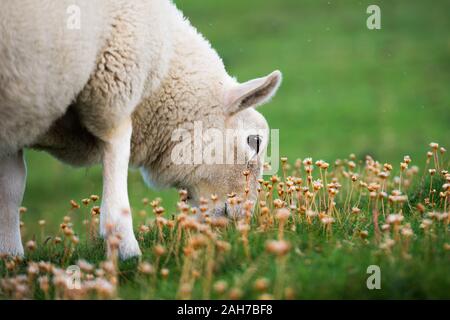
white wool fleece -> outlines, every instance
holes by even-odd
[[[5,174],[10,168],[22,168],[21,156],[15,156],[26,146],[48,151],[63,161],[76,165],[103,164],[103,194],[101,212],[101,233],[107,239],[109,229],[120,235],[119,255],[124,258],[141,254],[133,232],[127,190],[127,163],[140,168],[145,178],[155,184],[189,189],[194,206],[201,195],[218,194],[224,202],[227,193],[243,191],[250,186],[249,197],[254,200],[257,180],[260,176],[263,158],[259,154],[254,164],[218,165],[173,165],[170,153],[175,143],[171,138],[173,131],[182,127],[192,132],[195,121],[201,121],[204,129],[236,129],[240,121],[250,128],[263,129],[263,141],[267,141],[268,126],[264,118],[254,108],[270,100],[280,85],[281,73],[276,71],[267,76],[240,84],[226,72],[223,62],[216,52],[169,0],[40,0],[2,0],[0,14],[0,174],[8,178],[0,181],[0,190],[7,187],[9,179],[17,182],[17,195],[10,197],[11,191],[0,197],[7,206],[0,204],[0,221],[9,221],[0,227],[0,253],[22,253],[23,249],[18,237],[15,216],[22,196],[25,179],[22,170],[16,169],[14,175]],[[67,28],[68,7],[75,5],[80,8],[80,29]],[[247,137],[241,137],[236,148],[248,154]],[[248,184],[243,180],[242,171],[249,169]]]

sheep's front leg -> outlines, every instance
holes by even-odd
[[[141,252],[133,231],[132,218],[127,189],[127,182],[128,168],[130,153],[130,145],[132,130],[131,120],[127,120],[106,138],[103,156],[103,191],[100,220],[100,233],[105,239],[112,234],[120,236],[119,253],[121,258],[124,259],[140,255]]]
[[[26,168],[22,150],[15,155],[0,156],[0,254],[5,254],[15,256],[22,256],[24,252],[21,240],[20,231],[20,224],[19,207],[22,201],[25,186],[26,174]]]

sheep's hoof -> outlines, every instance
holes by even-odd
[[[141,251],[138,243],[134,235],[126,237],[120,241],[119,250],[119,255],[122,260],[130,259],[131,258],[141,256]]]
[[[9,244],[3,241],[0,241],[0,257],[4,256],[17,257],[24,257],[24,251],[23,247],[21,243],[17,244]]]

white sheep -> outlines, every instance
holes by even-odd
[[[281,74],[277,70],[268,76],[240,84],[226,72],[222,61],[210,45],[190,24],[170,0],[40,0],[4,0],[0,9],[0,253],[23,255],[19,226],[18,210],[23,196],[26,173],[22,152],[23,148],[32,147],[46,150],[62,160],[76,165],[103,164],[103,189],[100,220],[100,233],[104,237],[111,233],[120,234],[119,254],[123,258],[139,255],[140,249],[133,232],[127,188],[127,173],[129,164],[140,168],[146,180],[157,185],[187,188],[194,206],[201,195],[218,194],[222,201],[215,211],[224,211],[224,198],[227,193],[250,187],[249,198],[255,199],[256,180],[261,175],[262,162],[261,149],[266,147],[268,126],[264,118],[253,108],[266,102],[274,95],[281,81]],[[243,122],[250,128],[263,129],[261,147],[249,144],[248,136],[241,137],[234,148],[245,153],[256,151],[256,157],[246,163],[232,164],[174,164],[171,152],[176,144],[171,138],[174,130],[181,127],[191,131],[196,121],[201,121],[203,128],[236,128]],[[67,7],[79,7],[79,28],[69,28]],[[250,172],[248,185],[244,180],[241,172],[248,168]]]

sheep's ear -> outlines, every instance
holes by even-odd
[[[232,115],[245,109],[251,107],[257,107],[269,101],[275,94],[281,83],[282,75],[278,70],[265,77],[256,79],[240,84],[236,85],[230,89],[226,96],[226,105],[228,109],[228,113]]]

